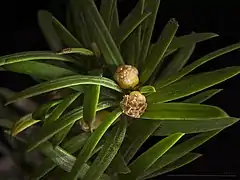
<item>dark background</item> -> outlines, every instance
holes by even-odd
[[[199,43],[191,61],[205,54],[214,50],[240,41],[240,0],[234,0],[223,1],[209,0],[162,0],[159,11],[154,38],[157,38],[163,27],[170,18],[174,17],[181,24],[177,35],[184,35],[193,31],[198,32],[213,32],[217,33],[221,36],[203,43]],[[64,18],[64,4],[66,0],[30,0],[13,1],[10,0],[6,1],[1,1],[0,12],[1,23],[0,34],[0,41],[1,45],[0,52],[1,56],[7,54],[21,51],[34,50],[44,50],[48,49],[47,45],[41,33],[37,23],[37,11],[40,9],[48,9],[59,19]],[[227,129],[195,151],[205,155],[192,163],[162,178],[169,178],[171,174],[180,174],[217,175],[215,179],[237,179],[237,177],[225,177],[222,175],[236,175],[240,167],[240,144],[239,140],[240,134],[240,122]],[[239,106],[240,96],[240,75],[226,82],[217,87],[226,89],[205,103],[219,106],[233,116],[240,116],[240,110]],[[16,90],[20,90],[29,86],[34,83],[29,77],[22,75],[5,72],[0,72],[0,86],[4,86]],[[207,71],[228,66],[240,65],[240,51],[236,51],[228,54],[214,60],[199,68],[196,72]],[[120,16],[124,17],[136,3],[136,0],[123,0],[119,6],[121,9]],[[207,177],[199,176],[202,179]],[[58,3],[54,7],[53,3]],[[214,179],[213,175],[210,179]]]

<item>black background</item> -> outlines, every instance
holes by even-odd
[[[157,38],[163,27],[170,18],[174,17],[180,24],[178,35],[184,35],[193,31],[198,32],[213,32],[217,33],[221,36],[203,43],[199,43],[191,61],[205,54],[214,50],[240,41],[240,0],[219,1],[213,0],[162,0],[159,11],[159,15],[157,21],[153,38]],[[47,45],[41,33],[37,23],[37,10],[42,9],[48,9],[58,18],[62,19],[64,16],[64,0],[35,0],[30,1],[26,0],[16,1],[1,1],[0,20],[1,25],[0,32],[0,55],[29,50],[44,50],[48,49]],[[240,144],[239,140],[240,134],[240,122],[225,130],[220,134],[195,151],[205,155],[192,163],[170,174],[188,174],[211,175],[236,175],[240,167]],[[238,76],[216,87],[226,89],[205,103],[216,105],[222,108],[232,116],[240,116],[240,108],[239,104],[240,98],[240,77]],[[4,86],[16,90],[20,90],[33,84],[33,82],[29,77],[6,72],[0,72],[0,86]],[[199,68],[196,72],[207,71],[228,66],[233,66],[240,65],[240,51],[236,51],[216,59]],[[123,0],[119,6],[121,9],[120,16],[124,17],[136,3],[136,0]],[[236,177],[226,177],[226,179],[236,179]],[[223,176],[216,176],[217,179],[223,179]],[[57,2],[57,6],[53,6],[54,2]],[[164,179],[170,177],[164,175]],[[202,179],[206,177],[198,177]]]

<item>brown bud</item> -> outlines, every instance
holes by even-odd
[[[59,90],[52,91],[48,93],[47,92],[47,96],[48,100],[57,100],[65,97],[71,93],[71,90],[67,89],[61,89]]]
[[[114,78],[122,89],[131,89],[135,87],[139,82],[138,74],[138,70],[133,66],[129,65],[122,65],[118,67],[114,75]]]
[[[128,95],[124,95],[123,99],[120,103],[120,105],[124,113],[129,116],[135,118],[140,118],[140,117],[145,111],[147,107],[147,104],[145,96],[141,94],[141,93],[137,91],[133,91]]]
[[[99,111],[98,113],[97,111],[94,121],[92,123],[91,130],[87,123],[83,120],[80,121],[80,125],[83,131],[87,132],[95,130],[102,122],[103,121],[104,121],[109,114],[109,112],[107,111]]]

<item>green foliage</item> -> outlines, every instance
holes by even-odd
[[[99,178],[107,168],[113,159],[116,155],[121,145],[125,135],[127,126],[127,121],[125,120],[118,122],[118,126],[117,124],[110,133],[108,137],[105,142],[103,147],[99,153],[98,157],[95,159],[91,167],[84,177],[83,179],[86,180],[94,180],[99,179]]]
[[[40,26],[44,36],[48,43],[50,48],[54,51],[56,52],[62,49],[63,47],[62,41],[61,40],[57,34],[55,28],[53,27],[52,18],[52,14],[46,11],[39,11],[38,14],[38,18],[39,26]]]
[[[86,140],[89,136],[89,134],[85,133],[80,133],[82,134],[73,137],[69,140],[65,142],[64,143],[62,146],[68,153],[74,153],[80,149],[81,149],[83,145],[86,141]],[[57,167],[57,163],[56,165],[52,160],[52,158],[47,158],[43,160],[43,161],[40,165],[40,166],[31,176],[32,179],[39,179],[41,178],[56,167]],[[53,157],[55,157],[54,154]]]
[[[148,176],[144,177],[144,179],[149,179],[153,177],[161,175],[172,171],[185,165],[190,163],[203,155],[200,154],[198,153],[190,153],[186,155],[173,162],[157,171],[152,174]]]
[[[186,103],[161,103],[157,104],[150,104],[147,109],[145,113],[140,117],[143,119],[166,120],[186,120],[184,121],[202,119],[209,120],[217,118],[221,118],[228,117],[228,115],[223,111],[219,108],[213,106],[196,104]]]
[[[230,52],[236,50],[240,48],[240,43],[236,43],[236,44],[231,45],[221,49],[215,51],[202,57],[195,61],[191,64],[185,67],[180,71],[179,72],[174,74],[171,76],[167,77],[163,79],[160,80],[162,81],[157,81],[155,84],[157,89],[164,87],[180,79],[184,76],[186,75],[197,68],[198,67],[211,60],[215,59],[215,58]]]
[[[135,16],[133,15],[128,17],[122,22],[120,26],[113,35],[114,39],[116,43],[116,44],[120,45],[141,23],[152,13],[143,13],[145,14],[140,14],[140,16]]]
[[[147,151],[145,152],[141,155],[129,165],[129,167],[131,171],[129,174],[124,175],[124,179],[129,179],[129,180],[133,179],[137,179],[142,173],[150,167],[174,145],[184,134],[182,133],[175,133],[165,138],[156,144]]]
[[[191,44],[181,48],[180,47],[177,53],[168,65],[161,73],[159,77],[159,78],[163,78],[175,73],[181,70],[185,65],[189,59],[193,52],[196,44]]]
[[[61,55],[66,54],[72,54],[77,53],[82,55],[91,56],[95,54],[91,51],[87,49],[83,48],[65,48],[67,49],[62,49],[60,52],[56,53]]]
[[[138,90],[143,94],[149,94],[157,92],[156,91],[155,87],[153,86],[143,86]]]
[[[117,0],[102,0],[100,8],[100,13],[103,20],[108,29],[110,30],[114,21],[113,17],[117,6]]]
[[[63,113],[68,107],[69,106],[72,104],[81,93],[75,93],[77,94],[73,94],[69,96],[69,97],[65,99],[58,105],[57,106],[46,119],[45,118],[44,124],[45,128],[47,126],[51,126],[51,125],[54,121],[58,120]]]
[[[89,24],[90,29],[92,29],[93,33],[92,35],[94,40],[97,44],[100,49],[103,56],[108,66],[114,66],[114,67],[119,65],[124,64],[124,62],[121,55],[119,50],[116,45],[102,18],[101,17],[100,13],[99,13],[95,4],[92,0],[86,0],[88,1],[81,2],[81,9],[86,16],[86,20]]]
[[[228,67],[226,68],[225,68],[209,72],[206,72],[191,76],[186,77],[181,80],[167,86],[161,88],[161,89],[157,90],[157,92],[148,96],[148,101],[152,103],[160,103],[167,102],[181,98],[195,93],[208,88],[224,81],[240,73],[240,67]]]
[[[26,62],[17,63],[6,65],[4,67],[6,70],[18,73],[29,75],[32,77],[37,78],[41,80],[49,80],[56,79],[62,77],[73,75],[77,74],[75,72],[70,70],[70,69],[60,67],[42,62],[32,61],[24,61]],[[44,68],[44,72],[43,70]]]
[[[26,114],[28,115],[24,116],[17,121],[14,125],[12,129],[12,135],[14,136],[23,131],[29,127],[30,127],[35,124],[41,121],[39,120],[35,120],[32,118],[32,114]]]
[[[58,119],[57,121],[53,122],[51,126],[47,126],[44,128],[40,129],[40,132],[38,132],[32,141],[30,141],[28,149],[29,151],[32,150],[52,137],[73,123],[74,123],[78,120],[80,120],[83,116],[83,112],[82,108],[83,107],[74,109],[64,116]],[[97,110],[100,110],[105,109],[114,105],[112,102],[101,102],[103,103],[99,103]]]
[[[61,178],[63,179],[77,179],[79,175],[81,169],[84,164],[85,163],[86,163],[97,144],[100,140],[104,134],[107,130],[122,113],[119,109],[117,109],[111,113],[99,127],[89,138],[83,148],[80,152],[74,165],[70,173],[66,175],[66,177]]]
[[[90,130],[92,131],[92,124],[95,118],[96,114],[96,110],[99,98],[100,92],[100,85],[89,85],[85,87],[84,97],[83,108],[83,118],[84,120],[87,124],[88,125]],[[101,73],[99,72],[91,72],[96,75],[99,74],[100,77],[101,75]]]
[[[144,64],[144,68],[140,76],[140,80],[142,84],[146,83],[146,82],[150,77],[159,64],[162,62],[164,55],[171,42],[174,37],[174,36],[177,31],[179,25],[175,19],[171,19],[164,28],[162,33],[160,37],[158,42],[153,47],[150,51],[149,54],[146,59],[146,63]]]
[[[119,150],[118,153],[114,158],[111,163],[108,167],[107,171],[109,171],[106,173],[114,175],[121,174],[126,174],[130,172],[130,171],[129,167],[128,167],[126,162],[124,158],[120,152]]]
[[[174,38],[169,47],[167,51],[166,56],[174,52],[180,48],[186,47],[186,46],[200,42],[213,38],[218,36],[217,34],[213,33],[190,33],[192,34],[185,35],[178,37],[174,37]]]
[[[222,91],[222,89],[209,89],[211,90],[207,90],[200,93],[194,96],[190,97],[183,101],[183,102],[188,103],[197,103],[199,104],[209,99],[213,96]]]
[[[240,119],[235,118],[228,117],[224,118],[211,119],[207,121],[204,119],[200,120],[202,119],[192,121],[188,120],[181,120],[161,121],[160,123],[160,127],[155,131],[153,135],[156,136],[164,136],[169,135],[175,132],[182,132],[188,134],[195,133],[206,132],[219,129],[223,129],[237,122]]]
[[[93,84],[97,85],[101,85],[120,92],[122,91],[120,88],[114,81],[107,78],[95,76],[90,76],[78,75],[74,75],[76,76],[71,76],[65,77],[50,81],[44,82],[38,85],[32,87],[28,89],[22,91],[16,95],[9,99],[8,103],[6,104],[9,104],[21,99],[26,98],[32,97],[40,94],[48,92],[65,88],[80,85]]]
[[[208,140],[213,137],[221,131],[222,130],[218,130],[214,131],[211,131],[203,133],[201,133],[195,136],[176,146],[169,150],[163,157],[159,159],[145,172],[143,176],[145,176],[155,172],[164,167],[175,161],[180,158],[184,156],[188,153],[196,148],[201,145]]]
[[[192,71],[211,60],[240,48],[240,43],[233,44],[208,54],[191,63],[186,65],[198,43],[219,36],[214,33],[193,33],[177,37],[175,35],[179,26],[176,20],[172,19],[167,23],[157,41],[152,44],[151,39],[159,6],[161,0],[139,0],[134,9],[119,23],[117,0],[102,0],[99,11],[93,0],[71,0],[67,6],[66,21],[67,28],[50,13],[41,9],[38,14],[38,19],[40,27],[51,51],[34,51],[17,53],[0,57],[0,66],[5,70],[28,75],[38,80],[38,84],[15,94],[7,99],[7,104],[15,105],[25,99],[53,92],[57,94],[57,99],[41,102],[38,107],[22,117],[16,116],[12,117],[13,113],[1,106],[0,126],[19,139],[32,125],[36,128],[25,141],[28,152],[37,149],[45,157],[30,175],[30,180],[37,180],[43,178],[69,180],[95,180],[99,179],[103,180],[120,179],[138,180],[148,179],[171,171],[193,161],[202,155],[192,151],[240,119],[229,116],[225,111],[215,106],[202,104],[203,102],[222,91],[222,89],[208,89],[211,87],[232,78],[240,73],[240,67],[236,66],[193,75]],[[116,67],[126,63],[134,66],[139,70],[140,83],[131,90],[122,90],[113,79]],[[139,118],[130,117],[123,112],[123,103],[128,109],[129,102],[122,101],[123,97],[127,98],[132,91],[139,91],[146,97],[147,107]],[[166,136],[138,156],[136,156],[143,144],[153,136]],[[183,135],[195,133],[193,137],[176,144]],[[90,126],[90,132],[83,132],[84,123]],[[10,119],[17,119],[16,123]],[[67,93],[63,93],[66,89]]]
[[[141,120],[135,121],[137,122],[132,122],[129,126],[127,133],[127,137],[122,146],[120,150],[123,155],[126,162],[129,163],[131,159],[132,159],[139,149],[143,144],[159,126],[160,125],[160,121],[148,121],[140,119]],[[138,131],[135,130],[137,129]],[[140,134],[138,133],[141,132]]]
[[[121,47],[121,51],[123,55],[124,59],[127,63],[128,64],[138,67],[139,63],[138,59],[140,58],[141,47],[142,25],[144,23],[141,23],[129,36],[122,44]],[[130,17],[137,16],[137,17],[142,16],[144,9],[145,4],[145,0],[140,0],[136,6],[135,7],[124,20],[126,22],[128,22],[130,18]]]
[[[48,60],[65,61],[74,63],[77,61],[73,59],[72,58],[58,55],[52,52],[36,51],[31,51],[33,52],[28,52],[18,53],[10,55],[8,55],[0,57],[0,66],[16,63],[28,61],[37,60]]]
[[[157,16],[158,10],[160,3],[161,0],[154,0],[150,1],[144,0],[145,1],[140,1],[140,7],[144,10],[140,12],[142,13],[145,9],[146,12],[151,12],[151,16],[143,23],[142,28],[142,37],[140,41],[141,43],[141,49],[139,57],[139,62],[138,64],[142,65],[146,62],[146,58],[148,54],[148,52],[150,48],[151,39],[155,23],[156,18]],[[141,67],[140,65],[139,67]]]

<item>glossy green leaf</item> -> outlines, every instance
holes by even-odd
[[[240,119],[228,117],[230,118],[219,118],[206,121],[205,119],[201,120],[189,121],[191,120],[183,120],[161,121],[160,124],[161,124],[159,128],[155,131],[153,135],[156,136],[165,136],[178,132],[182,132],[186,134],[194,133],[198,133],[210,131],[214,130],[223,129],[232,125],[238,121]]]
[[[205,91],[198,94],[187,99],[182,102],[186,103],[199,103],[199,104],[209,99],[213,96],[222,91],[224,89],[212,89]]]
[[[124,179],[129,180],[137,179],[153,164],[159,159],[177,142],[184,134],[182,133],[176,133],[165,138],[157,143],[148,150],[142,154],[135,160],[129,165],[129,167],[131,171],[129,174],[124,175]]]
[[[117,0],[103,0],[101,1],[100,12],[102,19],[107,27],[110,31],[112,23],[113,19],[114,12],[117,5]]]
[[[88,46],[92,43],[91,42],[89,34],[89,31],[87,31],[87,27],[86,23],[85,19],[86,20],[82,12],[82,9],[80,9],[84,6],[82,6],[80,1],[78,0],[70,0],[70,8],[72,13],[73,19],[73,26],[77,37],[81,42],[84,46],[85,47],[90,47]]]
[[[82,12],[80,14],[80,18],[82,22],[82,26],[85,26],[80,28],[84,29],[85,32],[84,32],[87,36],[88,39],[86,40],[89,41],[87,45],[87,47],[91,45],[93,41],[94,43],[95,41],[93,34],[96,32],[96,29],[92,29],[91,25],[87,18],[87,15],[83,12],[85,11],[81,10]]]
[[[81,108],[79,108],[72,110],[72,111],[61,118],[57,121],[53,122],[51,126],[46,126],[46,128],[40,130],[36,135],[30,142],[28,147],[28,151],[30,151],[32,150],[55,135],[67,127],[83,117],[83,112]],[[98,108],[97,110],[99,111],[110,107],[115,105],[115,103],[108,101],[103,102],[99,103]]]
[[[84,122],[86,122],[89,127],[90,131],[92,131],[92,124],[95,118],[96,114],[96,110],[99,99],[100,93],[100,89],[101,89],[100,85],[89,85],[85,87],[84,99],[83,106],[83,116]],[[98,75],[102,76],[102,72],[92,72],[92,75]]]
[[[76,159],[76,158],[63,149],[58,146],[54,148],[51,143],[47,141],[48,142],[46,142],[40,146],[41,151],[42,153],[50,158],[51,158],[52,161],[63,169],[69,172],[74,163]]]
[[[152,1],[147,1],[143,2],[144,4],[144,10],[151,13],[150,17],[143,23],[142,30],[143,31],[141,43],[141,50],[139,58],[139,63],[140,67],[147,61],[145,60],[148,54],[149,48],[151,41],[153,31],[155,23],[156,17],[157,17],[158,9],[160,4],[160,0],[150,0]]]
[[[163,70],[158,78],[160,79],[171,75],[178,72],[179,71],[183,68],[191,56],[194,50],[196,44],[190,44],[186,46],[181,48],[167,66]]]
[[[150,52],[146,59],[146,61],[142,69],[140,76],[140,80],[142,84],[146,83],[146,82],[150,77],[159,64],[162,62],[164,55],[174,36],[178,28],[178,24],[176,20],[175,19],[171,19],[164,28],[161,34],[160,38],[158,42]]]
[[[56,31],[56,32],[64,44],[69,47],[74,48],[78,48],[82,47],[82,44],[67,30],[53,15],[52,17],[52,23]]]
[[[136,41],[137,35],[136,37],[136,33],[135,31],[122,43],[121,48],[121,52],[124,59],[126,63],[127,64],[132,65],[136,67],[137,63],[137,52],[138,50],[136,48]]]
[[[102,57],[101,56],[101,54],[100,50],[95,42],[94,41],[91,45],[92,51],[93,51],[95,56],[98,58]]]
[[[139,91],[143,94],[150,94],[156,92],[156,90],[154,86],[146,85],[148,86],[144,86],[140,87]]]
[[[87,133],[82,133],[78,135],[73,137],[69,140],[65,142],[64,143],[62,147],[69,153],[72,154],[76,152],[80,149],[81,149],[84,144],[89,136],[89,134]],[[31,176],[31,179],[34,180],[38,180],[45,176],[46,174],[52,170],[57,166],[50,158],[46,158],[40,165],[36,170]]]
[[[77,73],[68,69],[64,68],[63,68],[49,64],[40,62],[28,61],[24,61],[26,62],[17,63],[6,65],[5,64],[4,68],[10,71],[26,74],[32,76],[33,78],[37,78],[43,80],[50,80],[68,76],[74,75],[78,74]],[[80,86],[75,86],[71,88],[77,91],[82,91],[84,87]],[[41,70],[44,69],[44,71]]]
[[[188,153],[188,154],[182,157],[170,164],[164,167],[150,175],[144,178],[145,179],[149,179],[154,177],[159,176],[166,173],[170,172],[186,165],[190,163],[198,158],[202,156],[202,154],[196,153]]]
[[[231,45],[221,49],[215,51],[202,57],[189,65],[185,67],[180,71],[179,72],[168,77],[164,78],[160,80],[155,83],[155,88],[158,89],[159,89],[168,85],[180,79],[184,76],[186,75],[198,67],[207,62],[220,56],[230,52],[236,50],[240,48],[240,43],[236,43],[236,44]]]
[[[203,120],[188,121],[184,120],[160,121],[159,123],[161,124],[159,128],[155,131],[153,135],[158,136],[163,136],[178,132],[182,132],[186,134],[192,133],[196,133],[209,131],[219,129],[221,129],[231,125],[237,121],[237,119],[233,118],[222,118],[218,119],[213,119],[209,121]],[[201,103],[205,101],[217,93],[221,91],[221,89],[211,89],[213,90],[208,90],[198,94],[183,101],[185,103]]]
[[[53,147],[51,143],[47,141],[48,142],[46,142],[40,146],[41,152],[48,157],[57,165],[64,170],[68,172],[70,172],[76,160],[76,157],[68,153],[67,151],[60,147],[59,146]],[[95,151],[91,154],[91,156],[97,152],[101,149],[102,149],[102,145],[98,146]],[[89,168],[90,167],[86,168],[89,169]],[[82,173],[84,172],[82,171],[81,171]]]
[[[17,63],[6,65],[4,67],[6,70],[18,73],[22,73],[25,74],[44,80],[49,80],[67,76],[73,75],[77,74],[76,73],[70,70],[64,68],[58,67],[53,65],[40,62],[30,61],[24,61],[26,62]],[[43,70],[44,68],[44,72]]]
[[[47,126],[49,126],[55,121],[57,121],[67,108],[78,98],[81,93],[75,93],[73,94],[72,94],[68,97],[64,99],[61,103],[56,106],[56,107],[46,119],[45,119],[43,128]]]
[[[51,49],[52,50],[56,52],[63,48],[63,45],[61,40],[57,34],[53,26],[52,19],[52,14],[47,11],[43,10],[39,10],[41,11],[38,11],[38,23],[46,40],[48,44]]]
[[[118,66],[124,63],[123,59],[119,51],[104,22],[99,13],[95,4],[92,0],[89,0],[82,2],[84,14],[86,15],[86,20],[94,31],[94,32],[93,36],[97,44],[100,49],[107,64],[111,66]]]
[[[160,125],[160,121],[148,121],[140,119],[137,121],[135,121],[130,124],[127,131],[127,135],[121,147],[120,151],[124,157],[124,160],[127,162],[125,163],[129,163],[131,159],[132,159],[139,149],[143,144],[151,135]],[[136,130],[137,128],[137,132]]]
[[[37,123],[41,121],[40,120],[36,120],[32,119],[32,114],[27,114],[14,124],[12,130],[12,135],[15,136],[21,132]]]
[[[169,54],[173,52],[179,48],[185,47],[186,46],[190,46],[188,45],[200,42],[216,37],[218,37],[218,34],[212,33],[192,33],[190,34],[178,37],[175,37],[171,43],[168,49],[166,54]]]
[[[91,51],[87,49],[83,48],[65,48],[67,49],[62,49],[60,52],[56,53],[60,55],[67,54],[74,54],[74,53],[82,55],[91,56],[95,54]]]
[[[101,87],[101,89],[100,93],[103,98],[110,99],[115,99],[115,101],[118,97],[118,93],[107,88],[103,87]]]
[[[33,86],[18,93],[11,98],[9,99],[8,104],[12,103],[20,99],[32,97],[40,94],[56,90],[61,89],[68,87],[74,87],[72,86],[91,84],[96,85],[100,85],[117,91],[119,92],[123,91],[121,89],[114,81],[107,78],[96,76],[76,75],[72,76],[69,76],[46,82]]]
[[[37,60],[57,60],[61,61],[74,62],[71,58],[68,58],[64,56],[56,55],[55,53],[46,51],[28,51],[30,52],[25,52],[17,53],[9,55],[1,56],[0,59],[0,66],[16,63],[28,61]]]
[[[141,49],[141,45],[142,25],[143,23],[139,25],[138,26],[129,36],[121,45],[121,51],[125,61],[128,63],[126,64],[134,65],[132,66],[138,67],[139,62],[138,61],[140,55]],[[145,0],[140,0],[135,7],[129,14],[126,18],[125,21],[129,21],[127,20],[131,17],[141,17],[143,13],[144,10]]]
[[[144,176],[145,176],[149,175],[162,168],[168,165],[173,162],[189,153],[191,151],[198,147],[213,137],[221,131],[222,130],[219,130],[215,131],[205,132],[197,135],[178,145],[177,145],[172,148],[165,154],[159,159],[146,171],[145,172]]]
[[[240,72],[240,67],[229,67],[221,69],[210,72],[206,72],[190,76],[183,79],[167,86],[160,89],[157,89],[157,92],[148,96],[147,99],[149,103],[159,103],[166,102],[181,98],[198,92],[203,90],[220,83],[236,75]]]
[[[114,175],[121,174],[126,174],[130,172],[130,170],[127,165],[126,160],[125,162],[124,158],[120,152],[118,151],[117,155],[114,158],[111,163],[108,167],[107,170],[107,174],[110,174],[114,176]]]
[[[60,145],[64,140],[74,125],[74,123],[71,124],[65,128],[55,135],[53,139],[52,140],[53,145],[56,146]]]
[[[41,146],[41,150],[43,154],[44,154],[48,157],[41,166],[39,170],[32,175],[32,179],[37,180],[35,179],[39,179],[45,175],[50,171],[57,166],[58,166],[65,171],[70,172],[76,160],[76,157],[70,154],[65,150],[62,148],[58,146],[54,148],[53,148],[52,144],[48,142]],[[89,166],[87,163],[85,163],[80,171],[80,173],[79,177],[82,178],[86,173],[90,167]],[[107,177],[107,175],[106,174],[102,174],[101,179],[103,175],[103,177]],[[98,151],[94,151],[91,156],[95,154]]]
[[[141,15],[138,11],[137,13],[139,14],[129,14],[129,16],[122,22],[117,30],[113,35],[114,41],[115,39],[116,44],[120,45],[139,25],[150,16],[151,13],[147,12],[145,12],[142,14]]]
[[[53,107],[57,105],[62,102],[62,100],[58,100],[56,101],[51,101],[47,103],[41,105],[33,112],[32,117],[35,119],[44,120],[49,110]]]
[[[83,164],[87,162],[87,161],[90,157],[90,155],[94,149],[101,138],[107,130],[116,120],[122,113],[119,109],[117,109],[111,113],[101,124],[96,130],[90,137],[79,154],[77,158],[76,162],[73,167],[70,173],[65,176],[62,178],[60,179],[65,179],[72,180],[76,179],[79,175],[79,170],[82,168]]]
[[[117,3],[114,9],[112,20],[110,27],[111,27],[110,30],[110,31],[112,35],[114,31],[115,32],[119,27],[119,17]]]
[[[54,121],[58,120],[58,119],[71,104],[78,98],[81,93],[80,91],[80,93],[76,93],[71,95],[67,98],[62,101],[52,112],[50,115],[45,121],[44,125],[47,126],[51,125]],[[67,135],[68,133],[71,129],[74,124],[73,122],[72,124],[67,127],[55,135],[52,141],[54,146],[56,146],[60,144],[64,139]]]
[[[197,104],[185,103],[160,103],[158,104],[149,104],[146,111],[145,112],[141,117],[143,119],[164,120],[209,120],[219,118],[225,118],[229,116],[224,112],[224,111],[219,108],[214,106]]]
[[[140,63],[141,58],[140,60],[141,53],[143,49],[141,48],[144,48],[142,42],[143,44],[144,38],[144,32],[146,32],[143,27],[147,28],[146,27],[146,25],[150,25],[146,23],[148,22],[143,22],[145,23],[140,24],[138,27],[135,31],[135,38],[134,42],[135,46],[135,50],[137,55],[135,62],[136,60],[136,64],[134,64],[139,70],[140,68],[141,63],[143,64],[141,61]],[[143,14],[145,7],[146,1],[144,0],[140,0],[139,2],[139,6],[140,14]],[[149,20],[148,18],[147,20]]]
[[[61,118],[62,119],[67,118],[67,117],[72,115],[73,114],[77,113],[78,112],[83,112],[83,106],[79,106],[70,111],[63,114]],[[106,101],[104,102],[103,100],[103,104],[105,104],[105,102],[110,104],[112,102],[110,101]],[[100,102],[99,104],[101,104]]]
[[[83,146],[87,139],[90,135],[90,133],[84,132],[80,134],[72,137],[68,140],[65,140],[63,143],[62,148],[66,150],[68,152],[72,154],[76,152]]]
[[[127,121],[125,120],[123,120],[117,123],[119,124],[115,126],[110,133],[105,142],[103,147],[96,158],[88,171],[84,177],[83,180],[97,180],[104,172],[110,164],[112,160],[113,160],[119,149],[125,136],[127,125]]]

